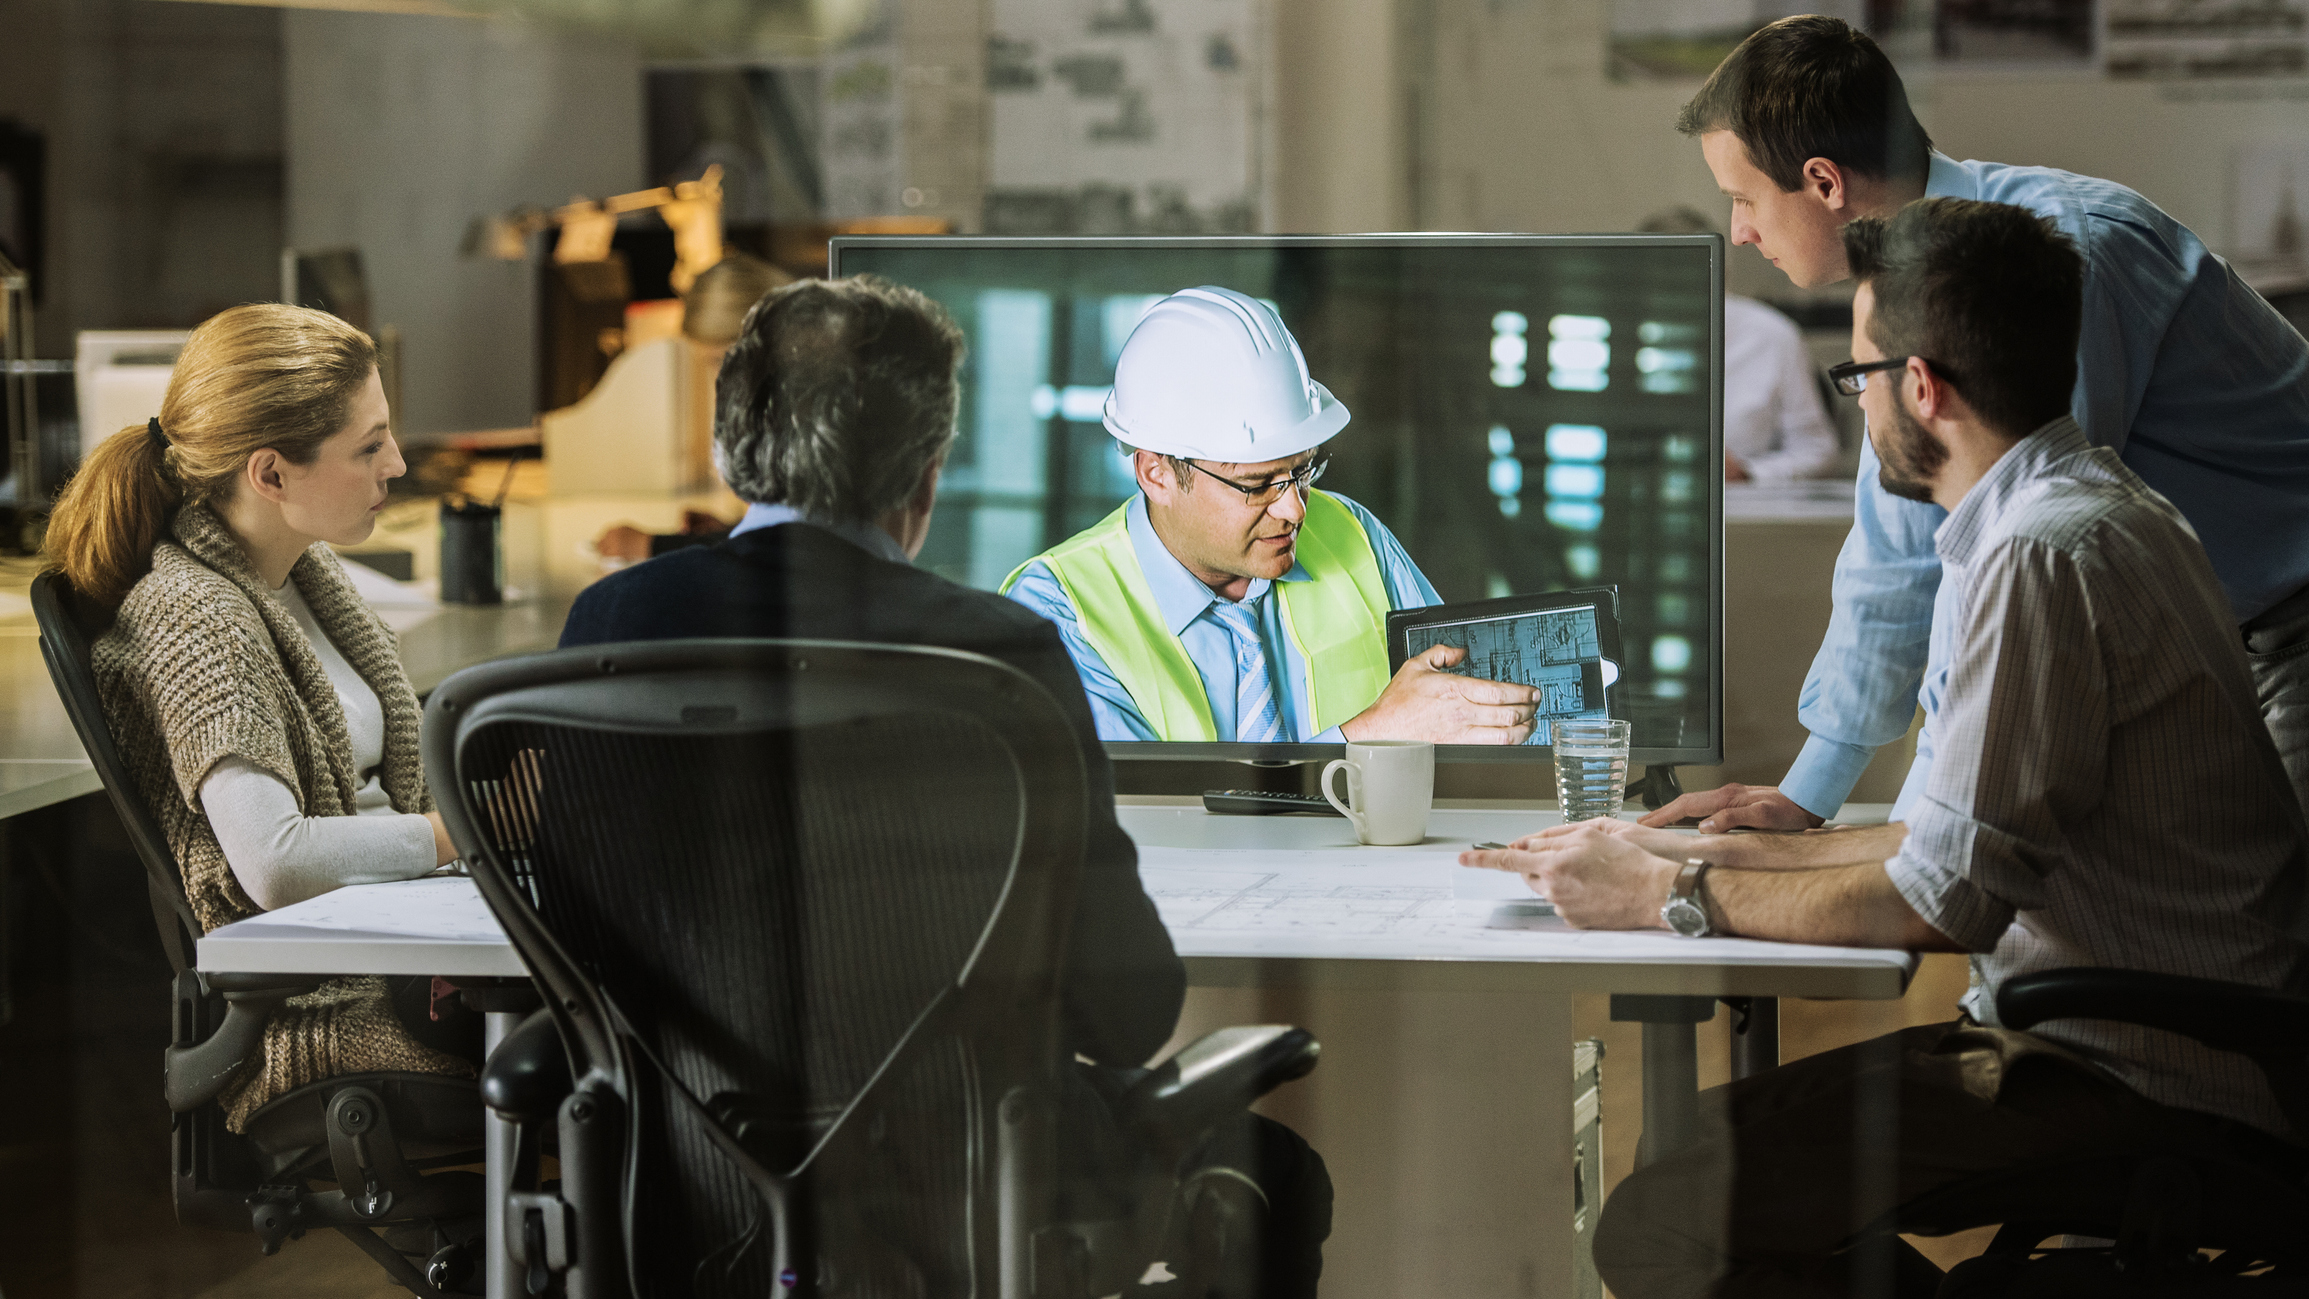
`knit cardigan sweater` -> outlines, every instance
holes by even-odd
[[[236,756],[278,778],[294,792],[303,816],[353,815],[360,784],[342,706],[319,658],[288,610],[268,590],[237,541],[206,503],[185,506],[153,553],[153,569],[129,591],[110,629],[93,645],[93,666],[107,719],[144,798],[154,808],[183,875],[189,902],[204,931],[261,913],[232,873],[199,798],[200,785],[219,760]],[[267,1024],[261,1066],[245,1069],[220,1096],[230,1130],[241,1131],[255,1109],[299,1086],[344,1073],[388,1071],[471,1075],[469,1064],[415,1042],[394,1016],[380,977],[333,978],[315,992],[289,999]],[[420,709],[389,630],[362,601],[327,545],[315,544],[297,561],[290,575],[321,629],[376,694],[386,719],[380,783],[398,812],[430,812],[419,747]]]

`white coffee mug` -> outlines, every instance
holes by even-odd
[[[1433,797],[1434,745],[1425,741],[1348,742],[1347,757],[1327,764],[1321,783],[1325,798],[1354,824],[1359,842],[1369,845],[1410,845],[1424,841]],[[1347,773],[1348,798],[1344,803],[1333,790],[1333,776],[1343,770]]]

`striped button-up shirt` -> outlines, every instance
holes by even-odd
[[[2066,416],[2019,441],[1949,515],[1935,539],[1944,572],[1927,688],[1938,693],[1930,725],[1935,759],[1908,812],[1908,839],[1886,870],[1922,919],[1977,954],[1968,1011],[1993,1026],[1995,989],[2008,977],[2065,966],[2119,967],[2297,989],[2309,981],[2309,836],[2265,725],[2224,594],[2190,525],[2109,450],[2094,448]],[[2097,1021],[2059,1020],[2035,1030],[2097,1060],[2150,1099],[2286,1132],[2286,1124],[2255,1065],[2171,1034]]]
[[[2057,222],[2085,258],[2084,310],[2072,411],[2094,444],[2109,447],[2192,523],[2226,592],[2223,620],[2242,624],[2309,584],[2309,348],[2295,329],[2188,230],[2140,194],[2108,181],[2050,169],[1956,160],[1934,154],[1926,194],[2020,205]],[[1799,718],[1811,736],[1779,786],[1793,802],[1819,815],[1833,817],[1878,747],[1904,737],[1913,719],[1939,571],[1932,534],[1945,515],[1936,505],[1901,500],[1882,491],[1873,454],[1863,442],[1853,529],[1836,564],[1834,616],[1799,698]]]

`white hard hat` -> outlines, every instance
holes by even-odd
[[[1167,455],[1242,464],[1284,459],[1326,442],[1349,422],[1350,412],[1322,385],[1311,379],[1301,350],[1272,308],[1259,301],[1223,287],[1207,286],[1178,291],[1147,309],[1119,355],[1115,383],[1104,408],[1104,427],[1125,445]]]

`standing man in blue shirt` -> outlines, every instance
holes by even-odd
[[[2116,183],[2050,169],[1954,160],[1934,150],[1891,63],[1869,37],[1837,19],[1809,14],[1772,23],[1742,42],[1680,113],[1678,130],[1695,138],[1731,206],[1733,244],[1751,243],[1802,288],[1848,278],[1841,227],[1858,217],[1887,217],[1921,196],[1975,199],[2024,206],[2054,221],[2085,255],[2086,271],[2073,415],[2093,443],[2113,449],[2139,477],[2178,507],[2205,546],[2247,650],[2262,708],[2297,794],[2309,807],[2309,343],[2187,229],[2142,196]],[[1728,786],[1683,797],[1645,819],[1651,825],[1699,815],[1704,830],[1813,828],[1836,813],[1877,747],[1905,735],[1924,688],[1940,567],[1934,540],[1947,511],[1887,493],[1873,449],[1863,444],[1854,526],[1834,570],[1834,616],[1798,702],[1810,738],[1779,787]],[[1930,751],[1922,746],[1901,800],[1909,803],[1929,772]]]

